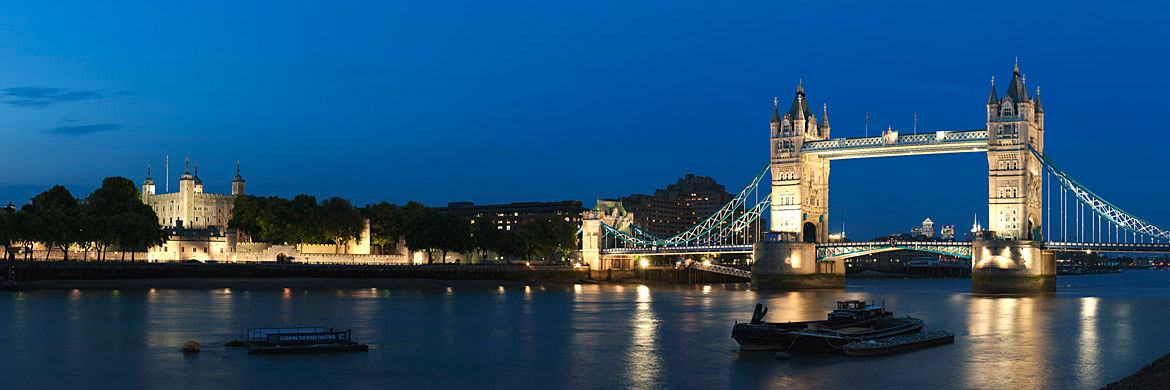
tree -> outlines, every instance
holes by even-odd
[[[382,250],[383,255],[387,248],[392,249],[396,249],[398,241],[404,234],[405,230],[405,225],[404,215],[401,209],[397,206],[383,201],[377,204],[369,205],[363,208],[362,212],[365,217],[371,219],[371,244],[379,246]]]
[[[472,245],[480,254],[482,258],[486,258],[488,252],[495,252],[499,254],[503,254],[503,237],[502,231],[496,228],[493,224],[481,219],[478,223],[471,224]]]
[[[350,241],[355,240],[363,230],[364,220],[360,212],[347,200],[337,197],[332,197],[322,202],[319,210],[320,220],[319,224],[322,236],[342,247],[347,247]]]
[[[436,239],[437,248],[442,251],[444,262],[448,252],[467,252],[471,250],[472,246],[470,227],[468,220],[452,213],[439,213],[437,212],[433,214],[437,221],[437,225],[439,229]]]
[[[576,248],[576,241],[575,226],[562,217],[552,216],[544,218],[540,218],[529,221],[523,225],[525,232],[529,237],[536,251],[544,256],[545,262],[550,264],[560,259]]]
[[[403,238],[407,247],[416,250],[422,250],[428,252],[428,264],[432,263],[431,253],[438,247],[440,226],[436,216],[437,212],[415,201],[410,201],[402,208],[405,230]]]
[[[161,244],[165,238],[165,234],[158,222],[158,217],[151,207],[142,203],[140,192],[132,180],[122,177],[109,177],[102,180],[102,185],[88,196],[86,203],[79,208],[77,219],[80,229],[77,243],[87,252],[92,248],[99,250],[99,260],[105,260],[106,252],[116,245],[121,253],[121,260],[125,261],[125,253],[128,248],[134,250]]]
[[[260,223],[260,219],[266,205],[266,198],[249,195],[241,195],[234,200],[231,219],[228,222],[227,227],[236,229],[244,233],[251,239],[259,239],[262,231]]]
[[[35,218],[32,224],[33,228],[32,235],[37,237],[37,241],[44,243],[47,249],[46,261],[53,247],[60,247],[63,252],[63,259],[68,261],[68,248],[78,240],[80,228],[78,224],[78,202],[67,189],[60,185],[56,185],[33,198],[32,202]]]

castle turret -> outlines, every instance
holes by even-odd
[[[190,227],[189,222],[192,221],[191,214],[191,208],[194,204],[195,184],[195,178],[190,171],[190,159],[187,158],[184,172],[179,179],[180,194],[176,205],[177,209],[174,215],[174,226],[185,226]]]
[[[235,177],[232,181],[232,195],[239,196],[244,195],[245,191],[245,181],[240,174],[240,164],[238,159],[237,161],[237,172]]]
[[[196,162],[195,166],[194,175],[193,181],[194,179],[194,192],[199,193],[203,193],[203,183],[201,179],[198,175],[198,165]]]
[[[149,197],[155,194],[156,188],[155,183],[151,177],[151,169],[148,163],[147,175],[142,184],[141,191],[141,199],[144,203],[148,203]]]

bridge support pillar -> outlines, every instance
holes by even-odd
[[[1043,250],[1039,241],[993,240],[978,240],[972,243],[972,292],[979,294],[1010,294],[1056,292],[1056,274],[1055,257],[1053,252]]]
[[[845,288],[845,279],[844,266],[842,260],[817,261],[816,243],[773,241],[761,241],[753,245],[752,287],[758,289],[823,289],[827,288],[840,289]]]

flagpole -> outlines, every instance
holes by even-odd
[[[914,134],[916,134],[917,120],[917,113],[915,110],[914,115],[913,128]]]
[[[867,111],[866,115],[865,132],[865,137],[868,137],[868,127],[870,120],[869,114]]]
[[[169,192],[169,154],[165,155],[166,179],[165,190],[168,194]]]

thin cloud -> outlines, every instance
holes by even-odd
[[[77,136],[120,129],[122,126],[118,124],[97,124],[95,125],[66,126],[42,130],[43,133],[72,136]]]
[[[71,90],[60,88],[26,87],[13,87],[0,90],[0,98],[5,103],[13,106],[25,108],[45,108],[55,103],[102,99],[107,97],[97,91],[83,90]]]

